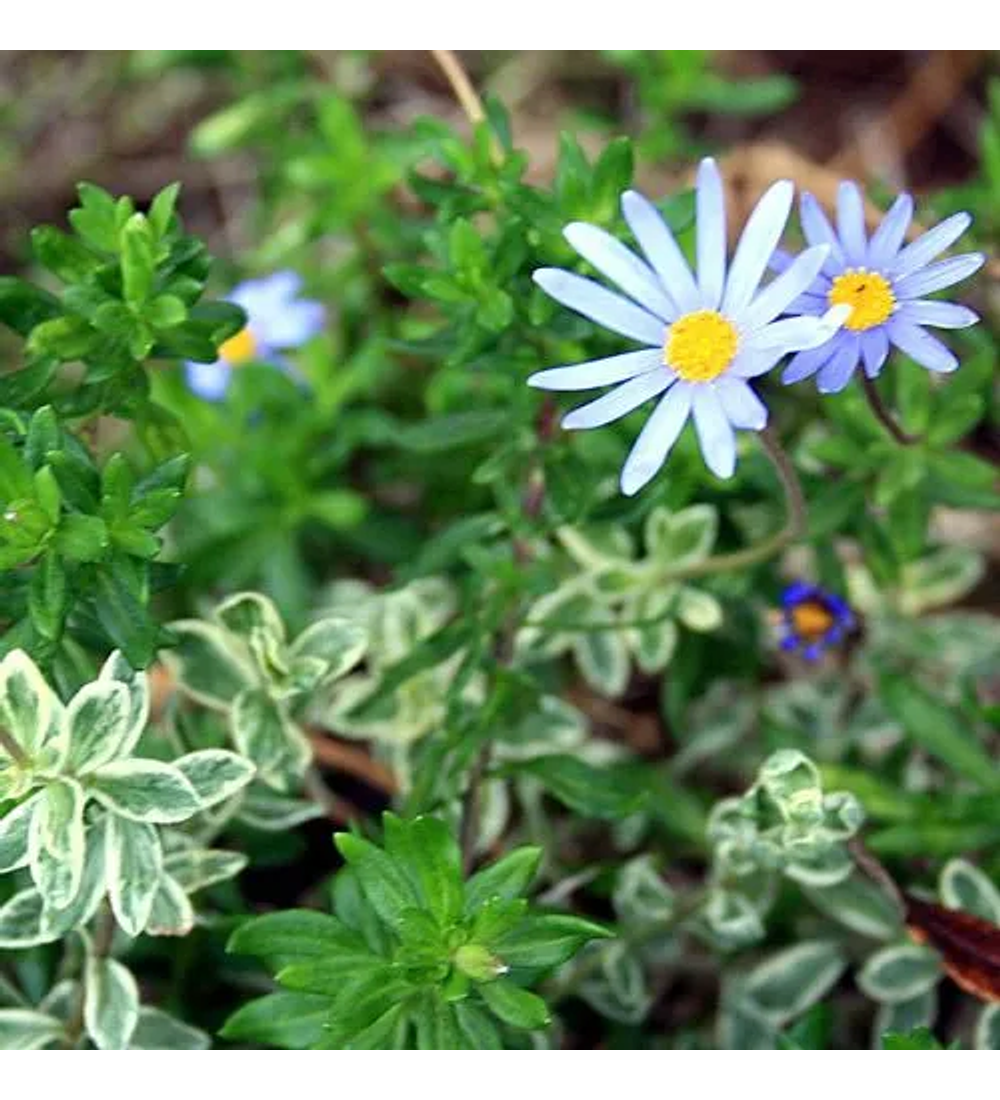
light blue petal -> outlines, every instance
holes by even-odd
[[[883,325],[861,333],[861,350],[866,376],[873,379],[879,375],[887,358],[889,350],[889,340]]]
[[[794,194],[794,186],[790,181],[784,180],[772,185],[760,200],[751,214],[742,234],[729,270],[723,301],[723,312],[730,316],[738,316],[756,292],[786,225]]]
[[[244,281],[237,285],[228,297],[230,301],[241,306],[250,316],[260,312],[269,313],[275,310],[279,310],[299,292],[302,284],[301,276],[290,270],[283,270],[266,277]]]
[[[889,274],[895,279],[901,279],[922,268],[957,240],[968,228],[972,220],[968,213],[958,213],[941,222],[898,253],[889,270]]]
[[[727,376],[715,381],[714,387],[721,403],[724,413],[735,428],[760,431],[766,426],[769,411],[750,386],[742,380]]]
[[[564,227],[564,235],[574,249],[595,268],[619,286],[627,295],[656,316],[666,321],[675,319],[676,309],[664,293],[654,271],[614,237],[598,227],[576,221]]]
[[[904,193],[899,195],[873,235],[869,244],[867,266],[878,271],[884,270],[894,258],[903,242],[912,217],[913,209],[913,200],[909,194]]]
[[[261,343],[273,348],[295,348],[301,346],[321,331],[325,323],[325,309],[321,303],[309,300],[287,302],[282,309],[264,315],[252,317],[250,327]]]
[[[562,427],[568,430],[588,429],[601,426],[621,418],[666,389],[676,380],[676,376],[665,368],[658,371],[650,372],[634,377],[603,396],[571,411],[562,421]]]
[[[893,289],[898,300],[918,298],[950,286],[969,277],[983,266],[986,257],[980,253],[970,253],[936,262],[901,279],[894,281]]]
[[[827,244],[831,247],[831,252],[823,268],[825,275],[834,276],[842,272],[847,265],[840,243],[819,203],[813,195],[807,192],[802,194],[800,201],[800,215],[803,233],[808,243],[812,246]]]
[[[618,383],[664,366],[662,352],[651,348],[562,367],[551,368],[534,373],[527,380],[528,384],[539,389],[559,391],[579,391]]]
[[[534,271],[533,279],[543,290],[557,301],[608,329],[647,345],[663,346],[665,327],[663,322],[630,301],[608,290],[596,282],[563,270],[554,268],[544,268]]]
[[[671,232],[652,203],[636,191],[627,191],[622,195],[621,204],[624,217],[647,259],[659,277],[662,287],[680,314],[696,310],[700,307],[701,296],[686,260]]]
[[[971,309],[962,305],[941,301],[927,300],[906,300],[898,306],[895,314],[899,319],[913,324],[952,329],[965,328],[977,323],[980,319],[977,313]]]
[[[231,380],[231,368],[222,359],[211,363],[185,362],[184,366],[187,385],[192,392],[208,401],[217,401],[223,399]]]
[[[941,373],[950,373],[958,368],[959,362],[956,356],[939,340],[929,334],[921,328],[895,317],[886,324],[887,334],[892,343],[917,363],[934,372]]]
[[[736,459],[736,446],[734,429],[724,410],[718,395],[710,385],[694,386],[692,409],[696,432],[703,457],[708,468],[721,479],[728,479],[734,474]]]
[[[783,249],[777,248],[772,254],[769,264],[770,269],[779,275],[792,265],[796,257],[791,253]]]
[[[747,334],[772,321],[780,314],[786,311],[792,302],[813,284],[829,254],[829,246],[819,246],[803,252],[793,263],[758,294],[738,319],[740,330]]]
[[[842,181],[838,187],[837,208],[837,221],[838,235],[848,264],[853,267],[863,267],[867,259],[868,245],[865,228],[864,201],[859,188],[853,181]]]
[[[622,492],[631,497],[650,481],[661,468],[686,423],[691,406],[692,385],[679,381],[667,391],[647,421],[631,450],[623,467],[620,480]]]
[[[726,273],[726,212],[722,180],[715,162],[712,158],[704,158],[699,165],[696,186],[697,275],[704,308],[714,310],[718,308],[722,298]]]
[[[841,332],[839,346],[836,352],[820,370],[817,379],[817,387],[820,393],[829,394],[840,392],[847,385],[860,361],[860,340],[857,333]]]
[[[818,348],[800,352],[793,357],[781,376],[782,383],[786,385],[794,384],[817,373],[836,352],[840,346],[843,333],[839,332],[827,343]]]

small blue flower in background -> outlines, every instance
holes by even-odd
[[[582,223],[570,223],[563,232],[576,252],[622,289],[626,298],[585,277],[548,267],[534,272],[535,282],[554,299],[600,325],[646,346],[641,350],[539,372],[527,379],[530,385],[547,390],[576,391],[616,384],[616,388],[565,416],[562,426],[568,429],[589,429],[620,419],[650,399],[663,395],[633,446],[621,472],[621,492],[633,496],[658,473],[690,416],[706,463],[719,478],[732,476],[736,459],[735,429],[762,430],[769,414],[748,381],[770,370],[788,353],[825,344],[849,311],[846,306],[823,311],[824,315],[776,320],[814,281],[830,251],[829,244],[807,250],[763,289],[758,289],[789,217],[794,191],[791,181],[774,183],[752,212],[727,271],[726,217],[722,180],[713,159],[704,159],[699,168],[696,188],[697,280],[657,208],[634,190],[621,198],[623,214],[645,257],[638,256],[601,228]]]
[[[815,585],[799,581],[787,586],[782,595],[782,611],[784,632],[780,647],[789,651],[799,651],[809,661],[816,661],[827,648],[840,642],[855,625],[855,619],[848,604],[841,598]]]
[[[227,300],[243,308],[249,318],[246,327],[221,345],[218,359],[212,363],[186,362],[185,367],[187,383],[192,392],[207,400],[218,401],[224,396],[230,383],[232,370],[250,362],[267,363],[287,370],[287,365],[279,353],[283,350],[301,346],[321,330],[325,320],[325,310],[320,302],[298,297],[302,280],[294,271],[281,271],[267,277],[239,283]]]
[[[838,192],[836,233],[812,194],[801,195],[801,225],[808,245],[828,245],[831,251],[814,284],[789,308],[794,315],[821,315],[835,305],[849,305],[852,311],[839,332],[824,346],[802,351],[792,359],[781,378],[787,385],[817,374],[817,386],[821,393],[837,393],[846,386],[861,362],[869,379],[878,376],[893,345],[929,371],[950,373],[960,365],[952,351],[922,327],[963,328],[978,322],[978,315],[964,306],[922,297],[966,279],[982,266],[985,258],[980,252],[936,260],[969,226],[972,218],[966,213],[952,215],[905,247],[901,247],[912,217],[913,201],[909,195],[900,194],[869,241],[866,233],[863,196],[856,183],[842,182]],[[774,269],[781,271],[794,261],[780,252],[775,256]]]

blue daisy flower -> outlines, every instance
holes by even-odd
[[[809,246],[826,244],[831,250],[814,284],[789,309],[791,315],[822,315],[833,305],[849,305],[850,313],[842,328],[824,346],[799,352],[783,371],[782,380],[787,385],[815,375],[821,393],[837,393],[846,386],[860,363],[870,380],[880,374],[892,345],[929,371],[947,373],[959,367],[958,358],[924,327],[961,328],[977,323],[978,315],[966,306],[923,297],[966,279],[981,267],[985,258],[980,252],[938,259],[970,225],[971,217],[965,213],[954,214],[903,248],[903,242],[913,214],[913,200],[907,193],[899,196],[869,240],[866,233],[863,195],[855,182],[844,181],[838,191],[836,232],[812,194],[803,193],[800,205],[802,231]],[[793,262],[787,254],[777,253],[773,267],[780,272]]]
[[[534,281],[559,303],[643,346],[641,350],[534,373],[527,383],[546,390],[575,391],[615,385],[611,391],[569,413],[562,422],[566,429],[590,429],[618,420],[652,398],[660,398],[629,454],[621,474],[621,492],[633,496],[658,473],[690,416],[707,466],[719,477],[728,479],[734,472],[736,457],[735,430],[762,430],[769,414],[748,381],[772,369],[786,354],[826,343],[850,309],[839,306],[816,316],[777,319],[814,281],[831,249],[826,243],[803,253],[762,290],[760,285],[789,216],[795,188],[789,180],[776,183],[764,195],[749,218],[731,262],[727,265],[725,202],[721,177],[713,160],[705,158],[699,168],[696,187],[697,277],[693,274],[671,232],[652,203],[633,190],[621,198],[622,212],[642,252],[641,258],[601,228],[579,222],[568,225],[563,233],[576,251],[624,292],[618,295],[595,281],[561,269],[543,268],[534,273]]]
[[[787,586],[782,594],[782,609],[784,632],[780,647],[788,651],[798,651],[808,660],[816,661],[827,648],[840,642],[855,626],[855,618],[849,606],[844,600],[820,587],[800,580]]]
[[[240,283],[228,297],[229,301],[243,308],[248,317],[247,326],[220,346],[218,359],[211,363],[185,362],[185,371],[188,387],[205,400],[218,401],[224,396],[230,383],[232,370],[251,362],[265,363],[288,369],[280,351],[301,346],[321,330],[326,318],[322,303],[298,297],[302,282],[299,275],[291,271],[281,271],[267,277]]]

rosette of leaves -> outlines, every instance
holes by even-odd
[[[809,897],[823,913],[856,934],[881,944],[860,967],[856,980],[858,987],[879,1006],[873,1024],[873,1042],[877,1044],[886,1032],[905,1032],[934,1025],[938,1011],[938,986],[949,972],[957,981],[978,980],[983,969],[997,966],[979,938],[969,938],[957,923],[946,938],[953,951],[937,951],[912,918],[906,919],[889,897],[869,880],[856,873],[842,882],[828,887],[806,889]],[[938,880],[938,903],[946,909],[993,924],[995,938],[1000,941],[1000,890],[980,868],[958,857],[944,864]],[[1000,1003],[984,1004],[971,1030],[976,1049],[1000,1050]],[[917,942],[905,933],[907,924],[926,942]]]
[[[239,872],[245,861],[238,855],[201,848],[183,836],[164,834],[163,827],[183,823],[241,790],[252,778],[254,765],[230,751],[209,749],[186,754],[170,762],[134,755],[148,717],[149,699],[145,674],[133,670],[119,653],[112,654],[95,681],[86,685],[64,706],[26,653],[15,650],[0,665],[0,804],[7,808],[0,822],[0,873],[26,872],[31,880],[0,908],[0,946],[13,949],[49,942],[86,925],[106,895],[118,924],[129,934],[185,934],[195,921],[189,893]]]
[[[782,874],[807,886],[830,886],[849,877],[854,865],[845,843],[859,831],[864,812],[856,798],[848,792],[824,792],[818,767],[798,750],[782,750],[769,757],[760,768],[756,781],[743,796],[724,799],[715,806],[710,816],[707,831],[713,855],[709,898],[703,911],[710,933],[725,944],[747,943],[764,936],[762,917],[771,903],[776,876]]]
[[[267,597],[250,591],[231,596],[216,607],[210,620],[183,620],[170,624],[178,645],[164,653],[164,660],[173,673],[182,692],[197,703],[225,714],[233,744],[256,766],[258,778],[269,787],[283,792],[298,785],[312,757],[308,739],[298,720],[298,714],[315,692],[351,669],[364,655],[368,637],[359,625],[340,616],[321,618],[290,643],[277,608]]]
[[[551,1020],[546,1002],[530,988],[547,972],[567,961],[588,941],[610,935],[601,925],[564,913],[547,913],[533,909],[524,897],[542,856],[538,848],[518,848],[463,882],[459,849],[446,825],[431,816],[405,820],[388,813],[384,815],[384,848],[349,833],[334,838],[347,866],[336,875],[333,888],[334,915],[301,910],[273,913],[252,920],[235,932],[229,950],[261,957],[276,973],[281,989],[241,1008],[228,1021],[222,1035],[241,1042],[297,1049],[497,1049],[517,1045],[516,1033],[544,1029]]]
[[[679,624],[700,633],[716,629],[722,621],[722,608],[712,595],[682,579],[708,557],[716,540],[718,520],[717,510],[708,505],[695,505],[677,512],[655,507],[646,519],[643,537],[645,555],[638,558],[632,537],[618,525],[586,532],[562,526],[556,534],[566,556],[564,578],[555,590],[538,599],[529,610],[526,626],[518,633],[517,652],[528,660],[571,653],[582,676],[596,690],[607,696],[618,696],[626,689],[633,659],[644,673],[660,673],[670,662],[677,644]]]

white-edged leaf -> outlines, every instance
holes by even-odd
[[[157,829],[153,825],[129,820],[112,813],[109,817],[106,848],[108,893],[111,905],[119,925],[131,936],[139,936],[146,926],[160,882],[163,863],[162,847]]]
[[[260,783],[254,783],[249,787],[240,804],[238,819],[254,828],[267,832],[282,832],[303,823],[323,816],[323,810],[314,801],[290,798],[272,791]]]
[[[723,615],[721,605],[715,597],[700,589],[684,586],[677,595],[676,614],[680,622],[690,630],[701,633],[709,632],[717,629],[722,623]]]
[[[112,680],[98,680],[86,685],[74,696],[67,709],[65,718],[68,734],[67,765],[76,775],[89,772],[121,755],[121,747],[129,729],[131,703],[128,689],[125,685]]]
[[[573,644],[573,651],[580,671],[587,683],[606,696],[614,697],[622,694],[629,683],[630,659],[624,631],[601,630],[581,632],[576,635]]]
[[[100,1050],[122,1050],[127,1048],[138,1021],[139,1007],[138,987],[132,974],[125,966],[113,959],[97,957],[89,954],[86,963],[84,1018],[86,1033]]]
[[[214,617],[226,630],[242,638],[249,640],[260,632],[280,644],[285,642],[285,627],[273,601],[260,593],[251,591],[244,591],[228,597],[215,608]]]
[[[887,1032],[906,1033],[920,1027],[930,1027],[934,1024],[937,1014],[937,991],[934,986],[910,999],[893,1003],[881,1003],[876,1014],[873,1027],[873,1044],[876,1048],[880,1046],[882,1036]]]
[[[843,972],[846,964],[838,946],[831,941],[813,941],[798,944],[781,952],[755,967],[742,982],[744,996],[751,1001],[759,1013],[779,1027],[798,1016],[822,998],[836,983]]]
[[[49,732],[57,700],[35,664],[24,651],[15,648],[0,663],[0,724],[28,758],[35,757]]]
[[[974,1045],[977,1050],[1000,1050],[1000,1003],[993,1003],[983,1007],[979,1015],[974,1034]]]
[[[943,975],[939,954],[928,947],[914,944],[897,944],[883,948],[869,958],[857,977],[857,983],[864,993],[875,1000],[890,1003],[898,1003],[915,999],[934,987]]]
[[[806,894],[821,912],[861,935],[884,941],[897,938],[901,931],[902,917],[885,892],[856,872],[842,881],[825,887],[805,887]]]
[[[662,671],[672,658],[678,641],[678,629],[672,615],[677,593],[673,585],[644,592],[628,601],[623,617],[635,621],[645,621],[646,625],[628,628],[627,635],[631,648],[641,669],[648,674]]]
[[[646,521],[644,537],[647,554],[674,568],[688,565],[701,560],[709,554],[716,540],[718,524],[718,512],[712,505],[692,505],[674,514],[661,507],[653,508]]]
[[[188,780],[204,807],[210,807],[234,795],[251,781],[256,771],[255,766],[248,760],[230,751],[219,749],[206,749],[190,753],[175,760],[173,764]]]
[[[0,1050],[18,1050],[22,1051],[42,1049],[63,1036],[63,1027],[59,1020],[42,1012],[17,1008],[2,1008],[0,1012]]]
[[[92,919],[106,891],[105,859],[106,833],[108,825],[108,815],[103,815],[86,830],[82,880],[78,891],[70,904],[61,910],[45,905],[40,918],[40,928],[48,939],[54,939],[86,924]]]
[[[108,763],[87,776],[87,790],[103,805],[114,812],[132,820],[154,824],[176,823],[188,819],[203,807],[188,779],[175,767],[155,760],[133,758]]]
[[[145,930],[147,934],[157,936],[183,936],[188,934],[194,926],[195,916],[193,908],[182,886],[168,874],[161,875],[160,886],[154,899],[152,910]]]
[[[245,867],[248,861],[246,856],[240,853],[217,849],[183,849],[167,855],[164,861],[164,869],[189,894],[213,884],[233,878]]]
[[[0,821],[0,873],[6,873],[26,865],[29,860],[28,840],[32,817],[39,805],[43,796],[43,792],[38,792],[6,814]]]
[[[230,728],[237,750],[256,764],[261,781],[280,789],[288,789],[293,778],[301,775],[311,759],[311,751],[307,739],[283,708],[262,689],[243,692],[238,696],[230,712]]]
[[[125,734],[119,748],[119,755],[124,756],[130,755],[138,741],[148,721],[150,705],[148,677],[145,671],[134,669],[117,649],[109,656],[101,670],[99,680],[118,682],[126,688],[129,698],[128,717]]]
[[[218,626],[198,620],[181,620],[170,624],[170,629],[179,640],[176,646],[163,652],[162,659],[174,674],[181,690],[194,700],[206,706],[225,711],[240,692],[258,681],[258,676],[245,646]]]
[[[956,858],[947,863],[941,873],[939,887],[942,900],[947,907],[964,911],[996,925],[1000,925],[1000,891],[983,871],[964,859]]]
[[[133,1050],[204,1050],[209,1048],[211,1044],[210,1038],[206,1033],[183,1022],[157,1008],[140,1007],[137,1025],[132,1035],[129,1048]]]
[[[48,783],[32,817],[28,841],[31,872],[34,883],[44,898],[47,908],[64,909],[76,896],[82,880],[85,849],[85,833],[83,819],[85,796],[79,783],[71,779],[60,779]]]
[[[323,680],[336,679],[343,675],[358,663],[366,651],[368,642],[367,631],[355,622],[344,618],[325,618],[314,623],[299,636],[291,648],[292,658],[311,657],[320,659],[325,665]]]
[[[43,901],[39,892],[33,886],[17,893],[0,907],[0,948],[17,950],[59,939],[60,931],[53,932],[43,927]]]

